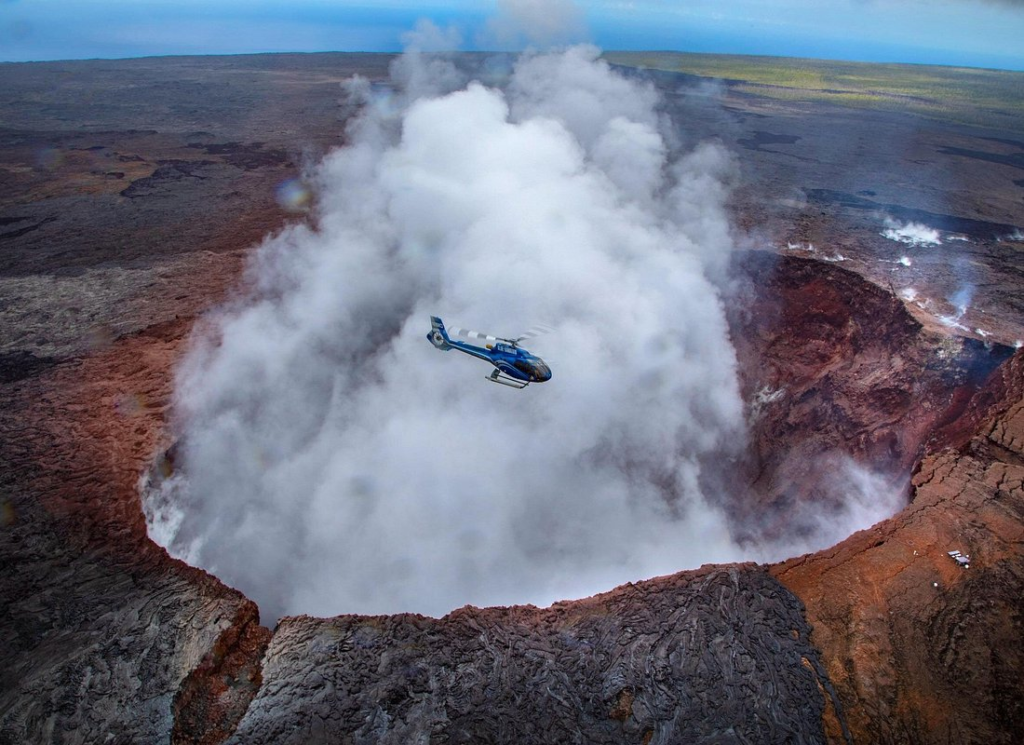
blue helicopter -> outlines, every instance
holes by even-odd
[[[514,339],[501,338],[463,329],[452,329],[452,334],[483,341],[483,346],[451,339],[440,317],[431,316],[432,329],[427,335],[427,339],[438,349],[444,351],[455,349],[492,364],[496,367],[486,379],[492,382],[519,389],[524,388],[532,382],[545,382],[551,378],[551,370],[542,359],[519,347],[519,343],[549,330],[545,328],[538,328]]]

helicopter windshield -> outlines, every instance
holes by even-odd
[[[538,358],[532,356],[515,361],[514,366],[519,370],[534,380],[540,382],[550,379],[551,375],[550,370],[544,362]]]
[[[535,371],[533,365],[527,360],[520,359],[514,362],[514,367],[523,373],[529,376],[535,375]]]

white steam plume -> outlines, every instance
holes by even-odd
[[[842,452],[833,450],[812,455],[792,453],[775,473],[776,487],[780,492],[798,495],[792,504],[777,512],[773,510],[759,515],[755,525],[749,526],[755,539],[746,546],[750,558],[762,561],[773,561],[792,556],[820,550],[834,545],[858,530],[865,529],[893,515],[906,504],[907,478],[883,475],[869,470]]]
[[[213,572],[260,603],[265,619],[283,614],[416,611],[438,615],[463,604],[543,603],[605,590],[617,583],[740,556],[714,495],[701,492],[703,469],[742,448],[744,428],[735,361],[718,292],[708,277],[720,273],[731,244],[723,203],[730,158],[710,144],[680,158],[671,157],[652,90],[617,76],[590,47],[520,60],[506,93],[474,83],[454,92],[433,92],[398,109],[368,103],[346,146],[328,156],[316,174],[320,194],[315,226],[293,226],[261,245],[251,270],[251,296],[211,320],[180,370],[177,391],[181,468],[146,500],[151,533],[174,553]],[[431,313],[457,324],[508,337],[538,322],[554,323],[558,331],[528,344],[551,365],[554,379],[519,392],[484,382],[489,366],[456,352],[440,353],[425,339]]]
[[[886,217],[885,222],[886,228],[881,234],[887,239],[914,246],[934,246],[942,244],[939,231],[920,223],[910,222],[904,223]]]

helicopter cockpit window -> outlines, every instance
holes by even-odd
[[[535,371],[532,365],[528,362],[524,360],[518,360],[514,362],[514,366],[523,373],[527,375],[536,375]]]

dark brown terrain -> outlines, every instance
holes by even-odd
[[[750,487],[731,509],[754,534],[785,530],[771,519],[794,499],[830,504],[831,473],[818,457],[839,452],[907,486],[909,505],[896,516],[820,552],[773,565],[711,566],[629,585],[549,608],[461,609],[439,620],[417,616],[286,618],[273,630],[260,626],[256,605],[208,574],[171,558],[147,537],[138,494],[139,477],[170,444],[166,419],[174,370],[195,320],[239,285],[246,253],[267,233],[303,216],[275,199],[277,187],[342,140],[346,109],[338,83],[355,72],[383,81],[388,57],[325,54],[0,65],[0,724],[0,743],[565,742],[877,742],[1014,743],[1024,729],[1024,353],[1012,349],[1024,333],[1021,297],[1024,203],[1018,164],[1024,133],[929,120],[907,114],[778,101],[728,89],[693,102],[685,78],[651,73],[685,123],[684,142],[718,136],[737,154],[741,175],[733,207],[746,249],[737,255],[729,312],[753,431],[742,477]],[[881,213],[958,233],[969,239],[927,248],[902,246],[882,237]],[[975,294],[959,328],[940,320],[956,310],[949,298],[967,282]],[[970,569],[960,569],[945,553],[954,548],[972,554]],[[888,263],[912,254],[911,267]]]

